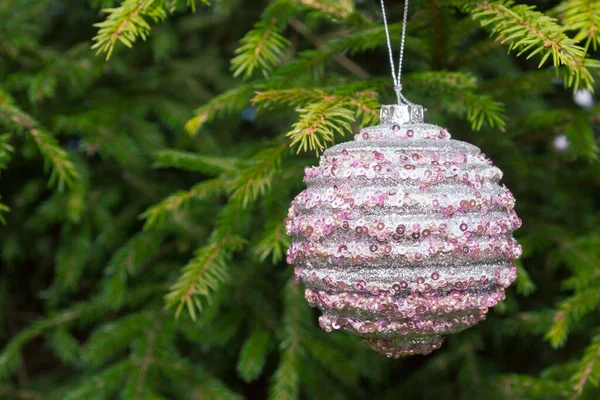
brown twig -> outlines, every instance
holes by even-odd
[[[316,36],[312,34],[307,26],[298,19],[295,18],[290,21],[290,25],[294,30],[313,43],[317,49],[321,49],[324,45],[322,41]],[[336,61],[354,75],[362,79],[366,79],[370,78],[370,74],[357,64],[346,56],[344,55],[339,55],[336,59]]]

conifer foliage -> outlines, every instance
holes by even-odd
[[[599,73],[600,7],[595,0],[527,1],[422,0],[412,5],[403,82],[406,96],[428,108],[427,120],[447,127],[454,137],[479,145],[505,173],[504,181],[514,194],[524,224],[517,236],[524,249],[516,284],[482,324],[451,338],[436,355],[389,361],[366,348],[358,338],[321,331],[284,257],[289,243],[283,223],[290,200],[303,188],[303,169],[331,145],[350,138],[360,127],[377,123],[380,104],[394,102],[379,3],[344,0],[211,0],[2,0],[0,8],[0,398],[13,399],[416,399],[596,399],[600,394],[600,191],[598,155],[600,106],[572,100],[576,89],[595,90]],[[398,40],[403,3],[388,1],[391,35]]]

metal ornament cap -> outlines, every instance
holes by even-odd
[[[320,327],[326,331],[342,330],[363,338],[366,344],[388,357],[427,354],[441,347],[445,335],[457,333],[484,320],[489,309],[505,299],[505,290],[516,278],[516,267],[513,261],[523,252],[511,233],[522,225],[514,210],[515,198],[501,182],[502,173],[475,145],[451,139],[447,130],[435,125],[423,123],[423,107],[410,104],[382,107],[382,124],[361,130],[352,141],[334,146],[325,151],[318,166],[305,168],[306,189],[292,201],[285,223],[287,233],[293,239],[287,254],[287,262],[295,265],[296,280],[305,284],[305,297],[311,306],[321,308]]]
[[[407,124],[424,123],[424,113],[426,110],[423,106],[414,104],[398,104],[396,105],[383,105],[380,114],[380,119],[382,124],[394,123],[399,124]]]

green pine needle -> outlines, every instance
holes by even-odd
[[[224,182],[220,177],[215,179],[204,181],[195,185],[189,191],[180,191],[173,194],[163,200],[159,203],[146,210],[140,217],[146,221],[143,229],[150,229],[161,225],[169,215],[174,215],[183,210],[189,205],[191,201],[197,201],[216,196],[224,191]]]
[[[373,123],[378,117],[377,109],[379,105],[376,99],[376,94],[372,92],[359,92],[352,95],[340,94],[330,94],[318,89],[295,89],[273,90],[257,93],[253,100],[254,104],[264,108],[295,106],[300,118],[293,126],[293,130],[286,135],[291,141],[290,146],[298,146],[298,152],[307,150],[318,152],[323,151],[327,144],[333,142],[335,133],[342,136],[347,132],[352,130],[352,124],[358,119],[361,125],[367,125]]]
[[[585,387],[589,384],[595,388],[598,388],[600,381],[600,333],[596,332],[590,344],[586,347],[583,358],[581,360],[574,375],[572,376],[571,381],[575,395],[571,398],[581,395]]]
[[[7,167],[8,163],[10,160],[14,151],[14,147],[10,144],[13,134],[7,133],[0,135],[0,172]]]
[[[546,333],[545,338],[550,342],[553,347],[561,347],[566,342],[568,334],[573,323],[580,321],[583,317],[595,310],[600,304],[600,292],[596,286],[579,292],[566,299],[558,305],[558,310],[555,315],[552,328]]]
[[[567,31],[578,31],[573,39],[578,42],[585,41],[586,50],[591,44],[593,51],[597,50],[600,39],[600,3],[595,0],[569,0],[564,2],[558,7],[558,11],[565,26]]]
[[[151,28],[146,19],[147,18],[157,22],[164,20],[167,16],[167,12],[165,8],[166,0],[125,0],[119,7],[106,9],[102,10],[109,16],[103,21],[93,25],[99,29],[98,33],[94,38],[95,43],[91,49],[97,49],[97,54],[105,53],[107,61],[111,56],[118,41],[119,42],[130,48],[138,37],[146,40]]]
[[[211,156],[175,150],[163,150],[156,153],[154,166],[161,168],[174,168],[197,172],[201,172],[210,175],[217,176],[226,172],[232,172],[236,169],[239,159],[228,157],[221,157]]]
[[[306,312],[307,308],[301,303],[301,293],[293,279],[290,279],[284,288],[284,306],[282,343],[281,341],[280,346],[282,353],[278,368],[272,378],[269,395],[269,400],[294,400],[300,398],[300,378],[299,373],[302,361],[300,358],[302,351],[302,341],[307,339],[305,334],[306,324],[306,317],[311,314]]]
[[[263,330],[257,330],[249,336],[242,346],[236,368],[240,376],[248,383],[257,379],[260,375],[262,371],[271,347],[272,339],[268,332]]]
[[[196,319],[196,314],[204,309],[204,301],[211,301],[211,295],[230,279],[230,264],[233,254],[245,245],[246,241],[235,234],[237,227],[242,221],[240,210],[235,203],[231,203],[222,210],[208,243],[195,251],[195,256],[183,267],[180,275],[175,283],[171,285],[169,293],[165,297],[167,307],[177,305],[176,316],[180,316],[185,306],[192,319]]]
[[[100,365],[111,359],[129,346],[132,341],[147,331],[152,326],[157,323],[150,313],[143,312],[141,313],[134,313],[113,322],[109,322],[100,326],[93,333],[86,341],[82,357],[85,364],[96,366]]]
[[[280,63],[282,59],[289,42],[281,33],[281,32],[295,11],[294,2],[287,0],[277,0],[270,5],[264,10],[261,21],[256,24],[253,30],[249,31],[240,41],[240,47],[235,50],[236,55],[231,62],[231,67],[234,76],[241,76],[244,78],[249,78],[257,71],[267,74],[274,67]]]
[[[355,120],[355,115],[345,102],[336,99],[330,100],[324,99],[324,100],[309,104],[306,107],[297,109],[299,116],[299,120],[293,125],[292,129],[286,136],[290,138],[291,142],[290,146],[298,146],[298,152],[303,151],[315,151],[317,154],[325,149],[326,144],[333,142],[335,133],[343,136],[345,133],[352,130],[352,124]]]
[[[253,87],[248,85],[239,85],[234,88],[217,96],[214,97],[207,103],[198,108],[194,113],[194,117],[189,120],[185,126],[186,131],[193,137],[206,123],[215,119],[233,115],[237,112],[241,112],[248,104],[253,92]]]
[[[441,105],[444,110],[462,117],[466,117],[470,123],[473,130],[480,130],[484,125],[504,130],[507,120],[504,104],[495,101],[491,96],[476,93],[477,81],[473,76],[466,74],[440,71],[408,74],[404,79],[405,85],[409,87],[414,86],[422,92],[427,94]]]
[[[600,68],[600,62],[586,57],[586,49],[576,44],[577,40],[571,39],[564,33],[565,29],[553,19],[536,10],[534,6],[522,5],[513,5],[512,1],[501,0],[503,1],[487,1],[466,6],[467,10],[472,13],[473,17],[481,22],[481,25],[490,29],[500,43],[508,43],[510,50],[519,50],[518,55],[527,55],[527,59],[537,55],[541,56],[540,68],[550,59],[555,67],[566,66],[569,71],[565,76],[565,84],[575,90],[583,86],[593,91],[594,78],[589,69]]]
[[[0,124],[19,133],[26,134],[29,139],[33,142],[41,154],[44,160],[45,167],[50,170],[49,186],[56,186],[59,191],[63,191],[66,187],[71,187],[77,183],[80,179],[80,174],[70,156],[60,145],[57,139],[48,132],[32,117],[15,106],[11,97],[0,89]],[[0,154],[4,154],[4,156],[0,156],[0,162],[6,159],[7,150],[9,150],[6,137],[3,134],[2,146],[4,150],[0,150]]]
[[[257,255],[260,262],[265,262],[270,256],[272,264],[276,264],[283,259],[290,244],[291,240],[285,231],[285,225],[283,222],[283,217],[271,219],[266,226],[264,235],[255,247],[255,254]]]
[[[231,198],[232,200],[239,203],[244,208],[255,202],[257,198],[263,195],[271,188],[273,180],[280,169],[282,156],[287,146],[285,142],[280,143],[280,144],[263,149],[244,164],[230,186]]]
[[[151,31],[151,27],[147,20],[157,23],[165,20],[170,13],[173,13],[177,5],[177,1],[169,0],[125,0],[117,7],[104,9],[101,11],[109,16],[103,21],[93,25],[99,29],[97,34],[93,39],[95,43],[91,48],[97,50],[97,54],[105,53],[107,61],[114,52],[117,43],[121,43],[127,47],[131,48],[136,40],[140,38],[145,41]],[[195,13],[197,0],[186,0],[186,5]],[[209,0],[199,0],[206,5],[210,5]]]

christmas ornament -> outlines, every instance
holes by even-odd
[[[424,107],[408,102],[401,93],[399,68],[398,79],[393,71],[399,105],[382,106],[380,125],[364,129],[350,142],[334,146],[323,154],[319,166],[305,168],[305,178],[308,188],[293,200],[285,223],[287,232],[293,239],[288,252],[288,262],[295,265],[295,279],[305,285],[305,296],[310,305],[321,308],[320,326],[326,331],[343,330],[362,337],[370,347],[390,357],[429,353],[441,346],[444,335],[460,332],[484,319],[489,309],[505,298],[504,291],[516,278],[516,268],[512,261],[520,256],[521,250],[511,233],[522,224],[513,209],[515,201],[509,190],[500,184],[502,172],[473,145],[452,139],[445,129],[423,122]]]

